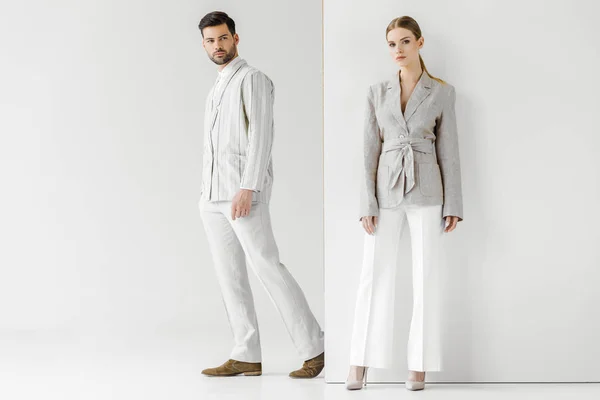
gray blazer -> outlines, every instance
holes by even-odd
[[[254,190],[253,201],[268,203],[271,196],[273,177],[273,168],[271,154],[274,131],[273,109],[274,101],[274,85],[268,76],[237,56],[223,69],[225,81],[217,88],[215,84],[207,96],[204,118],[203,178],[200,198],[207,201],[230,201],[241,188]]]
[[[459,150],[455,111],[455,88],[449,84],[442,84],[423,72],[408,101],[403,116],[400,104],[401,88],[397,71],[391,79],[370,86],[368,90],[364,123],[364,166],[360,192],[360,216],[379,216],[379,208],[393,208],[400,204],[443,205],[443,216],[457,216],[462,222],[463,214]]]

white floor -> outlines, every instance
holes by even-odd
[[[296,380],[288,378],[287,373],[300,365],[291,358],[275,364],[276,354],[268,354],[271,362],[263,367],[264,374],[260,377],[211,378],[200,375],[201,370],[214,364],[222,350],[209,347],[194,338],[184,337],[155,340],[129,340],[116,343],[99,340],[95,337],[66,337],[48,339],[23,334],[11,337],[0,337],[0,399],[5,400],[72,400],[138,400],[166,399],[171,400],[241,400],[276,399],[293,400],[376,399],[380,400],[401,398],[502,400],[535,399],[600,399],[600,384],[430,384],[423,392],[409,392],[400,384],[369,384],[366,390],[348,392],[342,384],[326,384],[322,376],[311,380]]]

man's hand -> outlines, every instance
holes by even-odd
[[[447,225],[445,229],[444,228],[444,232],[449,232],[453,231],[456,227],[459,219],[457,216],[446,216],[445,219]]]
[[[234,221],[237,218],[244,217],[249,215],[252,201],[253,191],[248,189],[241,189],[234,197],[232,201],[231,216]]]
[[[375,231],[375,227],[377,226],[378,218],[377,216],[365,216],[361,218],[361,220],[363,228],[368,234],[373,235]]]

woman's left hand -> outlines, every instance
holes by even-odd
[[[446,227],[444,230],[444,232],[449,232],[453,231],[456,227],[459,219],[458,216],[446,216],[445,219],[446,223]]]

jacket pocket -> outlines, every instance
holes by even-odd
[[[441,197],[443,193],[441,175],[438,163],[419,163],[417,172],[419,176],[419,188],[421,192],[424,196],[439,196]]]
[[[232,185],[236,187],[240,185],[245,170],[246,164],[246,156],[244,155],[233,153],[227,153],[225,159],[226,157],[226,168],[219,170],[224,175],[225,181]]]
[[[228,159],[233,160],[233,162],[245,163],[246,160],[246,156],[244,155],[239,154],[235,153],[227,153],[226,155]]]

